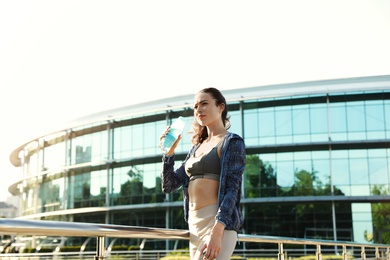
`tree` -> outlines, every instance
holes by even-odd
[[[305,232],[308,228],[315,231],[315,235],[324,238],[329,232],[322,231],[333,230],[332,215],[332,205],[330,202],[318,203],[310,203],[297,201],[289,203],[278,203],[248,204],[246,207],[246,218],[244,222],[244,228],[246,233],[279,236],[305,237]],[[245,193],[247,198],[266,197],[288,197],[329,196],[331,193],[331,182],[323,184],[317,176],[317,171],[313,170],[297,169],[293,172],[295,178],[292,187],[280,187],[277,183],[277,172],[271,164],[265,163],[256,155],[248,155],[245,176]],[[345,230],[350,230],[352,221],[350,203],[336,203],[336,217],[338,228]],[[340,190],[334,187],[334,194],[340,195],[344,195]]]
[[[245,173],[246,181],[245,185],[246,189],[246,197],[250,198],[259,197],[270,197],[277,196],[279,192],[280,188],[277,184],[276,176],[273,168],[271,164],[265,163],[256,155],[248,155],[246,158],[246,168]]]
[[[374,234],[372,235],[373,239],[373,242],[380,243],[390,244],[390,218],[389,220],[390,212],[390,203],[385,203],[380,202],[380,203],[371,203]],[[372,189],[372,195],[378,195],[389,196],[389,190],[383,186],[379,186],[375,185]],[[368,239],[370,238],[369,233],[366,240],[370,242]],[[364,232],[367,233],[367,231]]]
[[[129,176],[129,180],[122,184],[121,187],[120,193],[123,198],[122,199],[122,203],[120,204],[135,204],[142,203],[142,199],[141,198],[143,194],[143,171],[138,169],[137,167],[131,167],[127,174]]]

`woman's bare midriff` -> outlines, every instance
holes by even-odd
[[[212,204],[218,204],[218,194],[219,182],[211,179],[199,178],[189,182],[188,193],[189,191],[189,210],[196,210]]]

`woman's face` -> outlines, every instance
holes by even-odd
[[[194,107],[194,116],[198,123],[202,126],[209,126],[209,125],[214,123],[221,119],[221,114],[224,108],[224,104],[222,104],[218,106],[216,105],[216,101],[210,94],[206,93],[199,93],[195,96]]]

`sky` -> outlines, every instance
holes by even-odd
[[[216,87],[222,90],[284,83],[390,74],[390,0],[275,0],[231,1],[135,0],[131,1],[71,0],[62,1],[56,0],[1,0],[0,5],[0,109],[1,121],[0,148],[0,202],[9,197],[8,187],[18,180],[19,172],[10,162],[9,155],[14,149],[36,137],[58,130],[68,122],[93,113],[172,96],[195,93],[205,87]]]

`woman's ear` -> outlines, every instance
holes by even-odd
[[[220,109],[220,113],[222,113],[225,109],[225,105],[226,107],[225,103],[221,103],[219,107]]]

